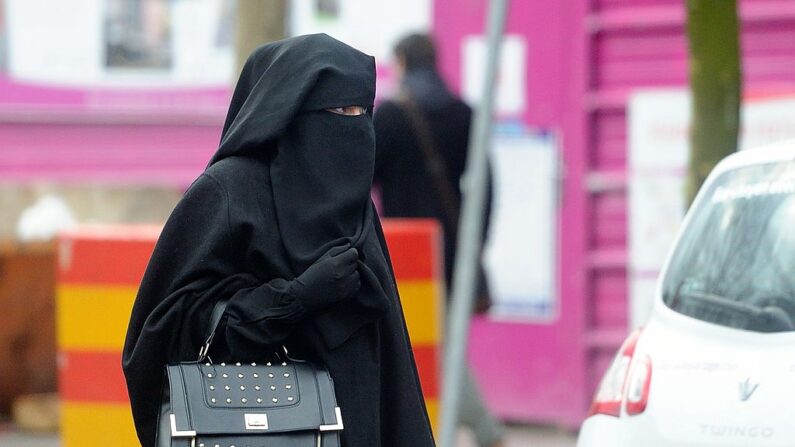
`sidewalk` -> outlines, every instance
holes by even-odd
[[[515,426],[508,429],[509,436],[505,447],[574,447],[576,443],[576,435],[565,433],[548,427],[529,427]],[[24,434],[7,431],[0,431],[0,446],[7,447],[59,447],[59,442],[56,435],[40,435]],[[468,433],[461,433],[460,440],[458,447],[476,447]],[[80,446],[84,447],[93,447],[91,446]]]
[[[57,437],[54,435],[43,435],[23,434],[5,431],[0,431],[0,446],[7,447],[58,447],[59,443]]]
[[[540,426],[509,426],[507,430],[508,437],[504,447],[575,447],[576,443],[576,434],[570,433],[550,427]],[[477,447],[471,435],[467,432],[462,431],[459,436],[458,447]]]

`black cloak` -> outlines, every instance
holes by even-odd
[[[232,297],[210,354],[215,361],[256,361],[266,359],[283,344],[295,356],[324,364],[333,376],[345,426],[342,436],[343,447],[426,447],[434,444],[383,233],[369,196],[374,166],[375,146],[371,115],[339,116],[324,109],[354,105],[373,106],[375,83],[374,59],[324,34],[287,39],[259,47],[247,60],[234,92],[218,150],[205,172],[192,184],[167,221],[145,273],[132,312],[123,354],[123,365],[138,436],[144,447],[153,446],[165,364],[195,360],[208,327],[210,311],[220,298]],[[361,288],[353,297],[318,310],[291,295],[290,283],[317,260],[352,248],[357,248]]]

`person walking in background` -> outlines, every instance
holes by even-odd
[[[437,70],[435,45],[428,34],[412,34],[398,41],[394,49],[397,76],[400,80],[400,89],[395,98],[384,102],[374,111],[374,123],[376,142],[376,159],[374,182],[380,189],[383,217],[436,218],[442,225],[445,236],[444,246],[445,278],[449,291],[454,264],[461,199],[459,184],[465,168],[472,110],[448,89]],[[503,429],[484,405],[479,391],[469,370],[466,370],[462,400],[461,423],[473,429],[479,445],[485,447],[502,446]],[[476,311],[485,311],[489,306],[488,287],[485,274],[481,266]],[[487,230],[491,199],[490,187],[485,215],[484,235]]]

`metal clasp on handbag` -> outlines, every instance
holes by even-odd
[[[268,430],[268,421],[267,414],[260,413],[258,414],[248,414],[248,413],[244,415],[245,425],[246,430]]]
[[[201,347],[199,352],[197,361],[202,362],[205,358],[209,358],[208,354],[209,352],[210,344],[211,340],[207,342]]]

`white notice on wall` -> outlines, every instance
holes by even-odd
[[[494,141],[492,163],[495,185],[490,232],[486,253],[486,267],[490,278],[493,303],[490,316],[501,319],[519,319],[535,321],[552,321],[557,313],[555,285],[556,273],[556,230],[558,170],[556,139],[549,134],[498,134]]]
[[[500,64],[497,74],[496,111],[498,115],[516,117],[525,111],[526,59],[526,43],[524,37],[517,35],[506,35],[503,39],[500,57]],[[474,103],[480,100],[483,91],[486,59],[486,44],[484,36],[469,36],[462,42],[462,64],[463,96],[469,103]]]

